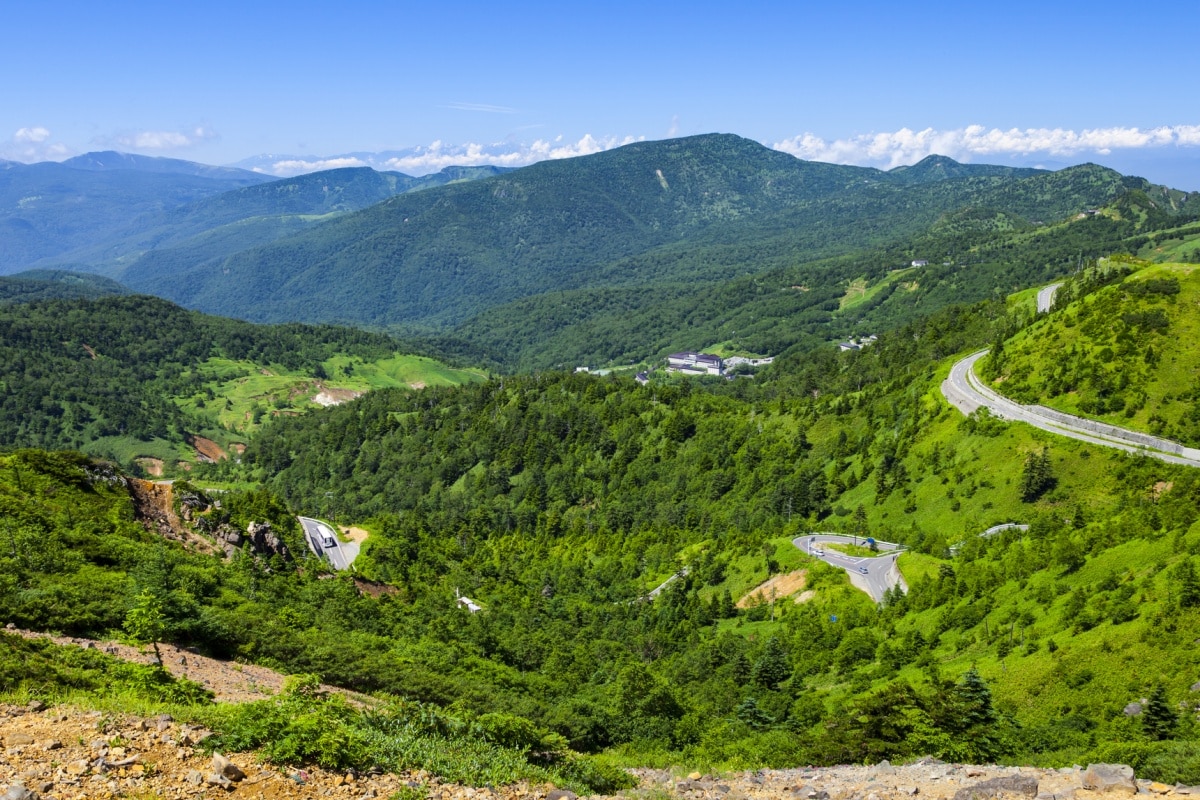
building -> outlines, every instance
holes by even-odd
[[[691,375],[714,375],[719,376],[723,374],[724,362],[719,356],[688,351],[668,355],[668,371]]]
[[[913,267],[923,267],[928,265],[928,261],[924,259],[912,260],[911,265]]]

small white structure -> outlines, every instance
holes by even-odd
[[[878,340],[878,335],[872,335],[860,338],[856,340],[852,338],[846,341],[838,343],[838,346],[841,351],[856,350],[860,350]]]
[[[911,261],[911,267],[923,267],[928,265],[928,260],[922,259],[919,259]]]
[[[456,587],[455,593],[456,595],[456,602],[458,606],[465,608],[472,614],[478,613],[484,609],[470,598],[461,595]]]
[[[692,375],[714,375],[719,376],[723,374],[724,362],[719,356],[690,351],[675,353],[668,355],[668,371]]]

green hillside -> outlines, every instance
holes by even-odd
[[[1180,441],[1191,446],[1200,445],[1200,418],[1197,414],[1197,376],[1200,372],[1200,355],[1194,346],[1200,325],[1195,309],[1200,301],[1200,275],[1196,265],[1174,264],[1148,266],[1143,262],[1113,260],[1067,283],[1058,294],[1059,309],[1007,341],[981,366],[999,391],[1024,403],[1035,403]]]
[[[914,179],[877,170],[802,161],[735,136],[710,135],[639,144],[581,158],[544,162],[492,179],[402,196],[287,238],[184,273],[126,274],[123,278],[136,288],[203,309],[216,309],[262,321],[297,319],[443,330],[487,309],[533,295],[587,289],[678,287],[686,290],[886,244],[929,228],[943,215],[973,204],[994,207],[1030,220],[1053,221],[1106,202],[1146,182],[1090,165],[1054,173],[1002,170],[919,170]]]
[[[985,207],[971,207],[945,214],[924,231],[879,247],[858,250],[843,256],[796,264],[783,237],[738,245],[708,247],[703,253],[715,262],[756,263],[759,272],[716,284],[699,280],[634,288],[601,287],[540,294],[485,311],[455,328],[455,335],[493,353],[511,367],[526,369],[649,362],[677,350],[704,348],[723,341],[744,352],[779,354],[794,348],[806,350],[821,343],[888,330],[952,304],[993,298],[1069,274],[1084,261],[1111,253],[1153,248],[1186,236],[1188,213],[1167,213],[1156,207],[1170,207],[1170,191],[1156,188],[1154,198],[1140,190],[1127,190],[1095,215],[1077,214],[1055,224],[1036,225],[1015,214]],[[687,254],[657,252],[623,262],[650,265],[659,273],[681,268],[688,263]],[[929,263],[913,268],[913,260]]]
[[[212,440],[218,448],[238,450],[267,418],[308,412],[324,403],[343,402],[368,389],[383,387],[421,388],[483,379],[479,371],[453,368],[431,358],[405,352],[401,343],[384,336],[346,329],[297,325],[264,327],[187,311],[162,300],[141,296],[115,296],[86,301],[42,301],[0,306],[0,447],[78,448],[130,466],[141,457],[160,461],[155,470],[189,466],[199,458],[196,436]]]
[[[1198,471],[1125,454],[979,415],[964,419],[937,391],[956,354],[1031,334],[1043,323],[1004,299],[950,308],[888,333],[859,353],[825,349],[780,360],[761,381],[637,383],[615,376],[541,372],[414,393],[380,388],[352,404],[271,419],[250,442],[241,461],[195,466],[194,477],[262,487],[213,499],[183,484],[196,536],[225,521],[272,520],[302,554],[289,511],[363,525],[370,533],[354,570],[392,591],[359,593],[349,578],[318,580],[313,560],[300,571],[253,557],[200,561],[129,526],[121,482],[107,467],[72,456],[18,453],[0,458],[0,499],[21,523],[15,557],[6,550],[0,600],[19,624],[84,634],[117,627],[147,592],[160,599],[165,636],[214,653],[316,674],[337,685],[398,696],[488,730],[526,731],[518,741],[549,741],[626,765],[677,763],[709,768],[869,762],[933,755],[946,760],[1069,763],[1121,760],[1162,781],[1200,781],[1194,721],[1174,711],[1200,677],[1200,583],[1196,576]],[[877,607],[842,572],[810,559],[790,543],[797,535],[832,530],[907,544],[898,564],[910,588]],[[796,592],[773,603],[739,602],[769,577],[795,572]],[[47,605],[36,600],[51,591],[96,601]],[[985,539],[977,534],[1003,521],[1030,527]],[[689,570],[651,601],[643,598],[684,565]],[[206,363],[228,380],[241,366],[231,360]],[[1121,712],[1140,698],[1157,698],[1139,718]],[[1094,291],[1051,316],[1078,313]],[[473,615],[455,601],[460,593],[483,608]],[[28,542],[52,542],[31,559]]]
[[[369,520],[374,533],[357,565],[363,574],[401,587],[417,609],[459,587],[487,610],[449,636],[457,645],[537,680],[538,700],[512,688],[505,702],[558,725],[579,747],[614,746],[632,764],[648,759],[742,766],[848,762],[929,754],[959,761],[1004,758],[1059,764],[1085,760],[1123,760],[1161,776],[1197,776],[1191,722],[1180,717],[1168,735],[1121,714],[1121,708],[1162,688],[1171,703],[1186,697],[1200,666],[1188,643],[1200,633],[1194,555],[1200,547],[1194,509],[1200,473],[985,418],[965,419],[937,394],[950,362],[931,366],[931,354],[964,352],[1027,323],[994,303],[950,310],[888,335],[863,352],[786,360],[762,384],[638,386],[617,378],[548,374],[439,391],[420,401],[383,392],[305,419],[278,420],[246,452],[247,465],[295,503],[339,519]],[[789,542],[809,530],[841,530],[909,544],[899,564],[912,590],[877,609],[841,573],[806,559]],[[771,574],[806,567],[810,600],[732,610],[733,603]],[[659,584],[682,565],[691,571],[652,603],[629,606],[633,630],[614,636],[614,608]],[[991,702],[972,723],[950,713],[972,690],[973,667],[989,689]],[[1035,499],[1021,491],[1034,456],[1044,459],[1047,480]],[[634,673],[656,700],[622,706],[621,693]],[[988,526],[1011,521],[1031,525],[1028,532],[978,539]],[[453,672],[470,683],[485,679],[485,661]],[[613,704],[631,716],[622,724],[603,716]],[[341,436],[342,448],[316,447]]]
[[[113,280],[89,273],[60,270],[28,270],[13,275],[0,277],[0,305],[54,299],[90,299],[117,294],[128,294],[130,290]]]
[[[29,165],[7,162],[0,166],[0,274],[7,274],[34,266],[68,261],[67,254],[124,230],[142,215],[154,215],[261,180],[239,169],[211,175],[125,169],[105,170],[83,169],[50,162]]]

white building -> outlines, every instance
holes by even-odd
[[[668,371],[691,375],[714,375],[719,376],[723,374],[724,362],[719,356],[688,351],[668,355]]]

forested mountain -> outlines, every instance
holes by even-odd
[[[217,527],[269,520],[297,554],[303,550],[285,508],[364,526],[370,533],[354,569],[372,592],[358,592],[350,576],[321,580],[311,559],[300,570],[248,551],[227,562],[157,545],[128,525],[119,477],[97,463],[27,452],[0,457],[0,500],[21,519],[5,550],[0,595],[14,622],[83,635],[120,625],[125,613],[156,598],[165,637],[217,653],[313,673],[337,684],[440,706],[486,730],[522,731],[520,742],[559,741],[629,763],[691,763],[744,767],[863,762],[931,755],[951,761],[1124,761],[1161,780],[1198,780],[1194,719],[1173,709],[1200,676],[1200,659],[1188,644],[1200,634],[1199,530],[1194,523],[1200,473],[974,414],[966,419],[937,393],[954,355],[999,342],[1011,347],[1053,319],[1162,277],[1147,272],[1107,289],[1087,270],[1063,288],[1063,307],[1039,322],[1023,300],[953,307],[887,334],[862,351],[783,359],[759,381],[636,382],[565,372],[517,376],[416,394],[383,389],[336,408],[272,420],[251,442],[242,461],[196,467],[197,478],[262,482],[260,491],[213,496],[179,483],[175,497],[200,538]],[[876,606],[838,571],[807,556],[792,540],[823,529],[908,545],[896,562],[908,585]],[[774,596],[753,590],[785,575],[791,588]],[[1030,526],[985,538],[977,535],[1004,521]],[[1138,717],[1121,711],[1141,697],[1158,698]],[[47,606],[30,599],[50,593],[79,600]],[[1043,482],[1036,495],[1023,491],[1034,468]],[[474,614],[455,600],[460,593],[478,606]]]
[[[138,169],[99,170],[49,162],[27,165],[14,162],[0,163],[0,274],[15,272],[43,262],[63,261],[67,254],[126,229],[133,220],[177,208],[197,200],[248,185],[251,180],[240,170],[232,177],[217,170],[216,176],[169,171],[146,171]]]
[[[301,413],[318,406],[313,399],[320,394],[341,401],[374,387],[438,385],[480,379],[477,372],[447,367],[386,336],[353,329],[299,325],[259,326],[187,311],[164,300],[143,296],[104,296],[91,300],[31,300],[30,296],[69,297],[77,285],[91,295],[93,282],[52,275],[52,280],[0,279],[0,293],[11,292],[21,303],[0,304],[0,446],[82,450],[116,460],[131,468],[139,458],[156,459],[167,471],[216,454],[196,447],[197,436],[212,440],[216,449],[241,447],[266,417]]]
[[[621,299],[603,298],[603,306],[632,301],[634,313],[649,314],[664,296],[720,296],[722,283],[908,241],[963,208],[986,209],[1029,226],[1058,221],[1112,201],[1131,189],[1155,190],[1144,182],[1090,164],[1057,172],[958,165],[941,158],[893,172],[802,161],[735,136],[711,135],[632,145],[586,157],[542,163],[484,181],[399,197],[276,242],[183,270],[130,270],[123,277],[131,286],[193,306],[262,321],[304,319],[442,332],[492,308],[540,295],[553,307],[559,292],[619,290]],[[847,276],[806,273],[823,290]],[[592,295],[577,295],[576,314],[589,315]],[[1181,194],[1161,193],[1160,206],[1170,211]]]
[[[1170,193],[1160,189],[1152,196],[1135,188],[1092,214],[1078,214],[1056,224],[1037,225],[1017,215],[994,208],[972,207],[945,214],[925,231],[892,243],[810,263],[793,264],[781,247],[709,247],[706,254],[732,262],[754,260],[764,271],[720,283],[689,282],[633,288],[592,288],[536,295],[485,311],[456,327],[455,336],[475,344],[513,368],[528,369],[649,362],[677,350],[717,347],[732,353],[778,354],[842,338],[892,329],[951,304],[982,300],[1070,274],[1084,261],[1115,252],[1133,252],[1149,259],[1200,259],[1200,229],[1193,223],[1200,208],[1191,203],[1172,214]],[[648,264],[677,263],[656,252],[644,259]]]
[[[254,171],[232,167],[213,166],[185,160],[111,151],[97,151],[87,153],[64,160],[61,165],[74,169],[96,171],[128,170],[149,173],[165,173],[196,176],[238,182],[244,187],[270,181],[270,177]]]
[[[90,299],[117,294],[128,294],[129,290],[115,281],[94,274],[61,270],[29,270],[0,278],[0,305],[38,300],[65,299]]]
[[[381,173],[367,168],[336,170],[280,180],[245,170],[106,151],[79,156],[60,163],[21,164],[7,161],[0,165],[0,224],[7,235],[0,241],[0,274],[32,266],[81,266],[116,277],[145,251],[163,247],[184,247],[192,261],[212,257],[213,242],[220,241],[218,254],[224,256],[300,230],[328,215],[361,209],[397,194],[504,173],[507,169],[492,167],[448,167],[441,172],[417,178],[397,173]]]

